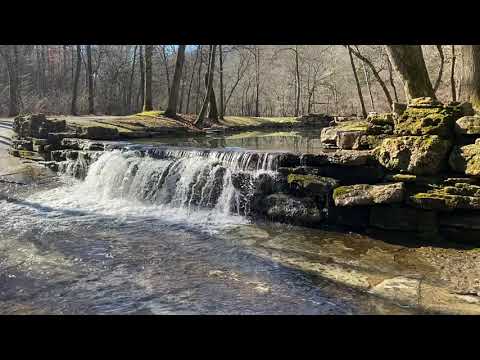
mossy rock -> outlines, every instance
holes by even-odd
[[[458,119],[455,124],[455,132],[460,135],[476,135],[480,136],[480,116],[465,116]]]
[[[438,136],[433,135],[431,136],[405,136],[401,137],[384,139],[381,145],[377,147],[374,151],[375,156],[380,164],[389,170],[402,173],[408,173],[416,175],[433,175],[438,173],[446,167],[446,161],[451,145],[450,141],[443,139]]]
[[[454,186],[447,186],[423,193],[419,193],[411,196],[409,200],[412,205],[423,209],[445,211],[449,211],[457,209],[477,210],[480,209],[480,186],[465,184],[457,184]]]
[[[367,118],[367,122],[371,123],[370,124],[382,126],[383,125],[394,125],[394,118],[392,113],[384,113],[380,114],[374,113],[370,113]]]
[[[453,131],[455,122],[461,115],[460,111],[450,107],[418,108],[412,107],[408,107],[402,115],[396,121],[394,133],[398,135],[413,135],[417,136],[428,135],[437,135],[445,138],[449,138],[453,136]]]
[[[380,204],[389,204],[402,202],[404,198],[405,190],[403,183],[393,183],[391,184],[382,184],[376,185],[360,184],[348,186],[344,186],[336,188],[333,193],[333,198],[336,206],[362,206]]]
[[[464,173],[471,176],[480,176],[480,142],[475,144],[467,145],[462,147],[456,146],[451,153],[449,159],[449,164],[453,171]]]
[[[294,195],[301,196],[311,196],[319,198],[323,201],[330,196],[332,190],[339,186],[339,181],[332,178],[312,175],[289,174],[287,178],[287,183],[289,184],[290,190]]]

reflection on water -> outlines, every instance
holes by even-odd
[[[312,129],[310,130],[302,130],[279,132],[257,131],[243,132],[231,135],[211,134],[205,136],[187,137],[174,137],[176,138],[165,137],[154,139],[139,139],[133,141],[136,143],[161,144],[177,146],[215,148],[239,148],[255,150],[284,151],[303,153],[317,153],[325,150],[325,146],[320,143],[320,129]]]

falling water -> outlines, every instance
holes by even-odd
[[[63,161],[58,169],[64,174],[84,180],[74,189],[75,195],[81,197],[96,194],[100,197],[98,201],[130,200],[146,204],[167,206],[172,209],[182,209],[188,213],[206,209],[218,215],[248,215],[250,207],[248,203],[252,197],[256,181],[263,173],[274,178],[277,174],[278,154],[237,151],[224,151],[147,147],[141,149],[115,150],[88,156],[88,161],[81,152],[76,160]],[[232,181],[232,177],[243,175],[244,183],[241,189]]]

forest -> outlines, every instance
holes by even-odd
[[[382,112],[390,110],[392,102],[406,102],[404,83],[398,73],[386,46],[377,45],[130,45],[1,45],[0,50],[0,116],[11,116],[24,113],[68,114],[126,115],[148,110],[167,110],[170,92],[175,94],[175,112],[185,114],[199,114],[206,94],[210,59],[213,52],[212,94],[220,117],[225,115],[246,116],[297,116],[310,113],[324,113],[339,116],[359,115],[364,117],[371,111]],[[416,47],[425,64],[434,94],[442,103],[468,98],[465,88],[464,73],[471,59],[460,45],[424,45]],[[180,64],[180,71],[175,70]]]

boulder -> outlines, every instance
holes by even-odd
[[[417,175],[432,175],[437,173],[445,167],[447,155],[451,145],[450,141],[442,139],[434,135],[432,136],[423,136],[419,137],[411,136],[384,139],[381,145],[374,150],[374,154],[381,165],[392,171],[406,173],[411,173]]]
[[[474,176],[480,176],[480,142],[475,144],[467,145],[462,147],[456,146],[451,153],[449,159],[449,164],[452,170],[463,173],[467,175]]]
[[[322,143],[329,144],[336,144],[337,131],[336,127],[326,127],[321,130],[320,139]]]
[[[289,174],[287,180],[290,187],[292,193],[297,196],[308,196],[319,197],[323,199],[327,198],[333,189],[339,186],[339,182],[333,178],[323,177],[312,175],[305,175]]]
[[[424,108],[424,107],[409,107],[405,111],[402,116],[397,119],[395,124],[394,133],[397,135],[413,135],[417,136],[428,135],[437,135],[445,138],[449,138],[453,136],[453,131],[455,120],[462,115],[453,108],[443,107]]]
[[[458,119],[455,124],[455,132],[460,135],[479,135],[480,137],[480,116],[465,116]]]
[[[264,215],[268,218],[274,221],[286,222],[301,225],[314,225],[320,223],[323,217],[322,213],[316,204],[314,200],[308,197],[298,198],[285,194],[277,193],[259,199],[255,207],[257,212]]]
[[[415,194],[409,198],[409,203],[415,207],[429,210],[448,211],[457,209],[478,210],[480,209],[480,186],[460,183],[453,186],[447,186],[422,193]]]
[[[336,146],[341,149],[345,149],[349,150],[354,149],[359,147],[360,138],[364,135],[365,135],[365,131],[339,131],[337,134],[336,142]]]
[[[370,226],[384,230],[397,231],[431,232],[436,232],[438,228],[437,214],[432,211],[428,211],[400,206],[390,206],[373,206],[370,212]]]
[[[30,137],[42,139],[46,139],[49,132],[61,132],[66,130],[66,124],[65,120],[51,119],[47,119],[44,114],[31,114],[33,115],[21,116],[17,116],[14,120],[13,126],[13,130],[21,137]]]
[[[367,118],[367,122],[370,124],[383,126],[384,125],[389,125],[393,126],[394,124],[394,118],[392,113],[386,113],[380,114],[373,112],[375,113],[370,113]]]
[[[366,134],[369,135],[380,135],[384,134],[389,135],[393,134],[394,130],[394,126],[389,124],[378,125],[376,124],[369,123],[367,127]]]
[[[390,184],[372,185],[365,184],[361,184],[339,187],[334,190],[333,195],[334,202],[336,206],[363,206],[379,204],[386,204],[399,203],[404,200],[405,190],[403,183],[394,183]]]

